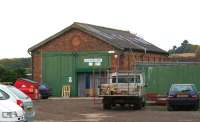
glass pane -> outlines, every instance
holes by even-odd
[[[0,100],[5,100],[9,98],[9,95],[3,91],[1,89],[0,92]]]
[[[127,83],[128,81],[127,82],[128,79],[124,77],[118,77],[118,83]]]
[[[136,75],[135,80],[136,83],[140,83],[140,75]]]
[[[193,89],[192,85],[175,85],[172,87],[172,91],[180,92],[193,91],[195,90]]]

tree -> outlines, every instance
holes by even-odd
[[[16,74],[16,78],[25,78],[26,76],[26,70],[21,68],[14,70],[15,74]]]
[[[182,45],[178,47],[174,46],[173,47],[173,48],[168,51],[170,53],[168,54],[179,53],[196,53],[197,56],[200,57],[200,48],[199,50],[200,46],[198,45],[194,45],[190,44],[188,40],[184,40],[181,44]]]
[[[5,69],[1,64],[0,67],[0,82],[3,82],[5,75],[6,70]]]
[[[170,54],[174,54],[175,53],[177,48],[175,44],[173,47],[173,48],[168,51]]]
[[[193,52],[192,49],[192,44],[190,44],[188,40],[184,40],[181,44],[182,45],[178,47],[174,46],[173,45],[172,52],[175,53],[189,53]]]
[[[0,66],[0,82],[13,82],[18,78],[25,78],[26,77],[26,73],[25,69],[20,69],[12,70],[5,68],[1,65]]]
[[[172,51],[173,49],[173,53],[175,53],[177,48],[174,44]]]
[[[11,59],[1,59],[0,62],[1,66],[2,65],[7,69],[13,70],[22,68],[22,69],[26,68],[30,68],[31,66],[31,59],[29,58],[15,58]]]
[[[181,44],[181,46],[185,46],[189,44],[188,40],[184,40]]]
[[[5,75],[5,77],[3,77],[3,81],[1,82],[14,82],[16,79],[16,73],[15,72],[10,70],[6,70]]]

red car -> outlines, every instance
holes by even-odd
[[[17,79],[14,85],[14,86],[23,92],[27,95],[32,99],[39,99],[39,89],[38,91],[39,87],[39,83],[28,79],[20,78],[21,79]]]

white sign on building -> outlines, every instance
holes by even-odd
[[[99,66],[100,66],[102,61],[102,58],[87,58],[89,59],[84,59],[84,61],[86,64],[87,62],[89,66],[94,66],[92,65]]]

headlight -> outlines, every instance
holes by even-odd
[[[2,112],[2,117],[5,118],[12,118],[17,117],[17,112]]]

